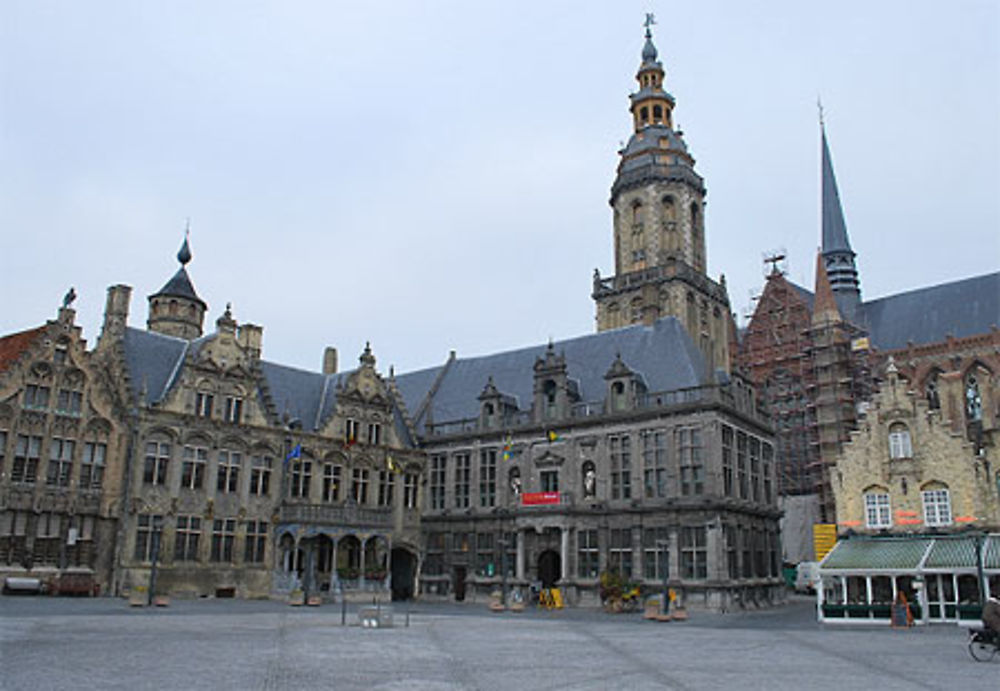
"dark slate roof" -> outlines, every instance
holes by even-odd
[[[669,317],[655,322],[653,326],[635,325],[553,343],[554,352],[565,355],[568,377],[578,383],[581,401],[604,401],[606,390],[604,375],[619,353],[627,366],[642,377],[651,392],[675,390],[700,386],[706,382],[704,358],[675,318]],[[533,401],[534,365],[537,358],[544,356],[547,345],[536,346],[477,357],[455,359],[439,367],[397,376],[397,384],[406,401],[407,407],[415,417],[429,390],[440,380],[429,407],[435,423],[477,417],[479,413],[479,396],[491,375],[499,392],[515,397],[521,411],[530,409]],[[414,421],[420,430],[426,421],[426,413]]]
[[[792,287],[796,291],[800,298],[804,300],[811,314],[815,298],[814,293],[803,287],[798,285],[791,281],[787,281],[788,285]]]
[[[873,346],[883,350],[903,348],[911,341],[917,345],[942,341],[949,335],[959,338],[988,332],[992,326],[1000,326],[1000,272],[998,272],[898,294],[862,303],[862,326],[868,329]]]
[[[194,300],[204,304],[196,292],[186,270],[182,265],[172,278],[154,295],[178,297]]]
[[[338,386],[351,374],[348,372],[326,375],[262,361],[261,368],[270,390],[272,400],[279,416],[287,415],[292,419],[299,419],[304,430],[315,430],[332,414],[336,401]]]
[[[660,140],[665,137],[668,141],[670,149],[686,152],[687,146],[683,139],[671,128],[660,125],[649,125],[631,136],[627,145],[622,152],[622,156],[630,156],[634,154],[645,153],[651,155],[661,151],[666,147],[661,147]],[[622,165],[627,169],[648,164],[644,157],[640,157],[639,161],[629,160]],[[682,160],[679,164],[686,165]]]
[[[130,384],[136,400],[141,404],[156,403],[162,399],[169,390],[191,343],[183,339],[162,334],[128,327],[125,332],[124,339],[125,362],[130,374]],[[145,400],[139,399],[142,391],[146,391]]]

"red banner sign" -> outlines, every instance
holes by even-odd
[[[521,501],[522,505],[551,505],[560,503],[560,492],[537,492],[535,493],[523,493]]]

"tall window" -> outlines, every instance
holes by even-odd
[[[236,451],[224,450],[220,450],[218,460],[217,483],[217,491],[223,493],[235,493],[239,491],[239,478],[240,468],[242,461],[242,454]]]
[[[925,396],[930,410],[936,410],[940,409],[939,378],[939,372],[935,370],[928,377],[925,384]]]
[[[727,572],[730,579],[734,580],[740,577],[738,555],[737,531],[734,525],[725,524],[724,529],[724,534],[726,550],[726,554]]]
[[[307,461],[300,458],[292,461],[291,465],[290,482],[289,490],[291,498],[308,498],[310,494],[312,465],[311,461]]]
[[[737,481],[739,494],[739,498],[744,499],[749,498],[749,488],[747,467],[748,445],[747,435],[741,431],[737,431]]]
[[[99,489],[102,485],[106,462],[107,444],[99,442],[86,442],[84,448],[79,483],[80,490]]]
[[[352,497],[357,504],[363,505],[368,503],[369,470],[364,468],[354,468],[352,472]]]
[[[138,514],[136,524],[136,533],[134,557],[136,561],[151,562],[156,551],[158,557],[160,532],[162,528],[162,515]]]
[[[642,446],[644,485],[644,497],[649,498],[663,498],[667,496],[666,479],[666,458],[665,435],[663,429],[641,431],[640,438]]]
[[[485,532],[476,534],[476,558],[475,573],[480,576],[485,576],[489,577],[493,576],[495,572],[494,557],[494,537],[493,533]]]
[[[752,498],[754,502],[759,503],[761,498],[760,458],[760,440],[752,436],[749,441],[750,459],[750,471]]]
[[[169,443],[157,442],[147,442],[144,460],[143,481],[146,484],[157,485],[166,485],[168,465],[171,453],[171,446]]]
[[[251,460],[251,466],[250,487],[249,491],[251,496],[268,496],[269,490],[273,460],[271,456],[265,455],[254,455]]]
[[[689,579],[707,579],[707,552],[706,529],[703,525],[699,527],[683,527],[681,533],[681,544],[680,549],[682,578]]]
[[[233,562],[233,550],[235,539],[235,529],[236,523],[235,519],[214,519],[213,524],[212,541],[210,559],[214,562]]]
[[[50,388],[46,386],[42,386],[33,384],[29,384],[25,387],[24,398],[24,407],[28,409],[44,409],[48,407],[50,395]]]
[[[174,547],[174,561],[198,561],[199,544],[201,533],[201,518],[197,516],[189,516],[183,515],[176,518],[175,540]]]
[[[480,507],[492,507],[496,505],[496,472],[497,452],[495,448],[489,448],[480,450],[479,487],[479,503]]]
[[[668,528],[644,528],[642,537],[643,547],[643,575],[646,580],[661,580],[669,577],[669,557]]]
[[[393,495],[395,483],[395,475],[392,471],[379,471],[378,506],[391,506],[393,501]]]
[[[723,490],[724,496],[733,496],[734,485],[733,442],[734,435],[731,427],[723,425],[721,434],[722,444],[722,462]]]
[[[431,510],[436,510],[445,509],[446,466],[446,455],[432,455],[430,461],[430,481],[429,485]]]
[[[598,531],[595,529],[577,531],[578,553],[577,552],[578,576],[581,578],[596,579],[599,574],[599,562]]]
[[[403,476],[403,488],[404,492],[403,501],[404,508],[411,509],[417,508],[418,501],[417,497],[418,483],[418,475],[414,473],[405,473]]]
[[[11,473],[11,481],[32,484],[36,482],[42,441],[41,436],[18,435],[16,442],[15,453]]]
[[[688,427],[676,429],[676,438],[680,465],[681,481],[681,492],[684,496],[704,494],[704,467],[702,461],[701,430],[696,427]]]
[[[350,418],[345,420],[345,442],[349,445],[353,444],[357,441],[359,429],[360,426],[358,421]]]
[[[609,435],[609,452],[611,464],[611,499],[629,499],[631,495],[631,458],[630,439],[628,435]]]
[[[559,492],[559,474],[557,469],[549,469],[540,471],[541,492]]]
[[[427,535],[427,552],[426,559],[424,563],[423,574],[429,576],[443,575],[444,569],[445,533],[441,532],[429,532]]]
[[[59,389],[56,410],[60,413],[73,416],[77,416],[81,414],[82,400],[82,392],[70,389]]]
[[[977,377],[974,373],[969,373],[965,380],[965,408],[968,421],[973,422],[981,420],[982,416],[982,402],[980,389]]]
[[[892,424],[889,429],[889,441],[890,459],[912,458],[912,448],[909,430],[905,424],[897,422]]]
[[[609,559],[609,570],[618,573],[623,579],[630,579],[632,575],[632,559],[631,528],[611,529],[610,534]]]
[[[922,493],[924,516],[924,521],[927,526],[944,526],[951,525],[952,521],[952,516],[949,490],[945,488],[924,490]]]
[[[864,495],[867,527],[874,529],[888,528],[892,526],[889,495],[884,489],[876,488],[869,491]]]
[[[252,520],[247,522],[244,561],[247,563],[264,563],[265,551],[267,541],[268,525],[266,521]]]
[[[331,463],[324,463],[323,476],[322,499],[325,502],[335,502],[340,501],[340,492],[342,473],[342,466]]]
[[[369,423],[367,427],[368,439],[368,444],[375,445],[379,445],[381,442],[381,427],[380,423]]]
[[[0,430],[0,476],[5,472],[6,449],[8,437],[8,432],[5,430]]]
[[[470,489],[471,459],[469,453],[460,453],[455,455],[455,490],[454,495],[456,508],[468,508],[470,505]]]
[[[243,398],[235,396],[227,396],[224,401],[224,421],[231,423],[238,424],[242,423],[243,403]]]
[[[181,472],[181,487],[187,489],[202,489],[204,485],[204,478],[208,457],[208,449],[204,447],[194,446],[185,446],[183,449],[183,458]]]
[[[762,468],[764,495],[764,502],[770,505],[773,501],[773,484],[772,480],[773,462],[773,448],[771,444],[764,442],[762,446],[763,457]]]
[[[198,417],[211,418],[214,402],[214,394],[203,392],[197,392],[195,400],[195,415]]]
[[[76,441],[53,437],[49,442],[50,458],[47,473],[46,482],[47,486],[68,487],[72,471],[72,459]]]

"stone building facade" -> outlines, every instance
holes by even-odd
[[[1000,474],[991,443],[977,444],[975,439],[970,440],[962,425],[952,424],[944,411],[902,376],[894,361],[890,361],[885,382],[872,400],[857,430],[853,432],[837,463],[833,483],[838,525],[859,533],[895,533],[952,532],[969,528],[1000,530]],[[980,389],[980,401],[986,403],[986,428],[994,428],[996,390]],[[961,379],[956,378],[949,382],[941,382],[938,392],[950,396],[962,393]]]
[[[111,582],[116,554],[118,520],[121,514],[122,466],[128,441],[127,428],[107,386],[106,374],[97,366],[75,321],[72,289],[56,317],[40,327],[0,338],[0,576],[31,574],[55,589],[67,592],[90,592]]]

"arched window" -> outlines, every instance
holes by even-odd
[[[949,491],[947,487],[939,483],[924,485],[921,492],[922,498],[925,524],[929,527],[952,525],[952,517]]]
[[[905,424],[897,422],[890,425],[888,438],[889,444],[890,458],[894,459],[907,458],[912,458],[912,445],[909,430]]]
[[[870,488],[865,492],[864,497],[866,520],[866,527],[873,529],[880,529],[892,527],[891,509],[889,493],[885,488],[876,486]]]
[[[970,372],[965,379],[965,407],[967,420],[970,422],[980,421],[982,417],[982,399],[978,379],[975,373]]]
[[[654,105],[653,110],[653,116],[654,122],[662,122],[662,107],[659,105]]]
[[[640,109],[640,120],[644,125],[648,120],[648,110],[645,106]]]
[[[556,394],[557,390],[556,383],[550,379],[544,382],[543,387],[543,391],[546,417],[554,417],[556,413]]]
[[[630,304],[630,319],[632,323],[641,323],[643,316],[643,303],[641,297],[634,297]]]
[[[939,380],[939,371],[935,370],[929,374],[925,382],[924,390],[929,409],[934,410],[940,409]]]
[[[632,223],[635,225],[641,224],[643,219],[642,218],[642,203],[637,200],[632,204]]]
[[[624,383],[620,381],[616,381],[611,385],[612,410],[617,411],[624,410],[626,406],[625,387]]]

